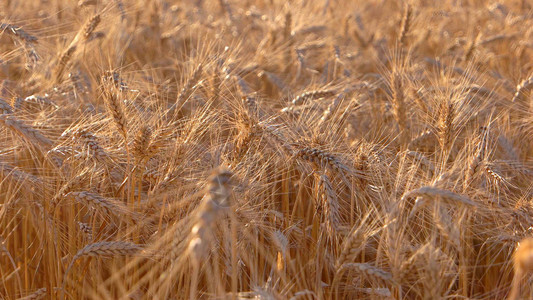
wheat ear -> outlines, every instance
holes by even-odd
[[[407,115],[406,117],[405,98],[403,88],[402,76],[399,72],[395,71],[392,74],[392,92],[393,114],[396,120],[403,135],[406,131],[407,127],[406,123]]]
[[[314,163],[321,167],[328,166],[335,170],[340,172],[349,170],[349,168],[333,155],[325,151],[319,149],[313,148],[308,148],[306,147],[296,152],[295,156]]]
[[[99,209],[108,214],[111,214],[119,217],[125,215],[130,215],[133,213],[121,202],[117,201],[113,199],[105,198],[97,194],[85,191],[79,192],[70,192],[65,195],[65,197],[69,197],[80,203]]]
[[[398,39],[400,46],[404,46],[406,41],[406,37],[410,29],[411,24],[412,12],[412,8],[408,3],[405,8],[405,12],[402,18],[400,29],[401,28]]]
[[[59,83],[62,79],[64,71],[67,65],[70,61],[71,59],[74,55],[77,49],[77,45],[75,43],[73,44],[67,48],[67,50],[62,53],[59,58],[55,70],[55,77],[56,83]]]
[[[81,258],[86,256],[93,257],[110,257],[130,255],[134,255],[139,253],[143,249],[142,245],[124,241],[113,241],[109,242],[99,242],[87,245],[83,248],[78,251],[71,261],[65,272],[63,280],[62,289],[62,299],[66,283],[66,279],[67,281],[69,271],[73,266],[76,261]]]
[[[371,265],[367,263],[345,263],[340,266],[337,271],[335,275],[335,280],[340,280],[343,274],[348,270],[353,270],[363,274],[370,280],[374,280],[377,279],[381,281],[389,283],[392,282],[392,276],[390,273]],[[332,286],[336,285],[336,281]]]
[[[533,76],[530,77],[524,80],[519,84],[517,85],[515,94],[511,101],[514,102],[519,102],[523,100],[524,99],[524,95],[529,91],[530,91],[533,86]]]
[[[187,81],[185,85],[181,90],[177,98],[176,103],[172,105],[172,106],[169,110],[169,114],[172,116],[179,110],[190,96],[194,90],[194,86],[198,83],[203,72],[203,65],[199,64],[193,72],[189,79]]]
[[[188,246],[188,253],[192,259],[193,267],[193,272],[191,284],[190,296],[191,300],[196,298],[196,291],[198,278],[199,274],[200,262],[208,253],[211,246],[211,242],[213,238],[213,230],[217,219],[223,215],[224,209],[229,206],[228,200],[230,193],[230,181],[232,174],[228,169],[222,168],[215,173],[210,179],[207,189],[207,194],[200,206],[196,220],[191,232],[190,240]]]
[[[519,243],[513,257],[514,274],[511,292],[510,293],[507,299],[510,300],[516,300],[521,299],[521,287],[523,283],[525,275],[533,273],[533,238],[526,238]]]
[[[53,144],[51,140],[45,137],[41,132],[29,125],[25,124],[20,120],[13,116],[2,114],[0,117],[0,123],[7,127],[28,142],[34,144],[47,148],[51,148]]]
[[[40,288],[34,292],[24,297],[16,299],[19,300],[37,300],[42,299],[46,296],[47,290],[46,288]]]
[[[38,40],[36,36],[31,35],[19,27],[11,24],[4,23],[0,23],[0,30],[3,34],[4,32],[13,36],[21,40],[26,43],[37,43]]]
[[[124,110],[123,103],[119,100],[119,96],[115,92],[111,86],[108,85],[104,87],[104,92],[103,94],[106,105],[108,111],[111,115],[116,126],[119,131],[124,138],[125,142],[127,139],[127,119]]]
[[[144,125],[139,129],[138,133],[135,138],[133,146],[133,153],[137,161],[142,162],[147,160],[151,158],[155,154],[155,150],[152,141],[153,137],[152,130],[148,125]]]
[[[454,133],[454,126],[455,108],[454,104],[451,99],[446,101],[442,101],[440,109],[439,117],[438,130],[439,134],[438,135],[440,144],[442,149],[446,151],[450,149],[452,145]]]
[[[11,105],[2,99],[0,97],[0,114],[9,114],[13,113],[13,111]]]
[[[85,144],[89,151],[89,153],[97,159],[102,160],[109,158],[107,153],[104,148],[101,147],[98,142],[96,138],[91,132],[83,130],[78,130],[75,134],[74,136],[80,139],[79,140]]]
[[[336,94],[336,91],[332,89],[326,89],[322,90],[314,90],[305,92],[295,97],[291,102],[293,106],[303,105],[306,101],[316,99],[327,97],[330,97]]]
[[[340,220],[339,205],[336,192],[334,190],[331,181],[327,175],[324,174],[319,177],[319,183],[322,188],[324,192],[323,194],[321,203],[319,203],[319,207],[322,207],[323,212],[325,216],[326,223],[326,227],[329,233],[333,234],[333,233],[337,232],[340,227]]]
[[[84,40],[88,40],[91,36],[94,31],[100,22],[101,20],[101,18],[99,14],[95,15],[88,20],[84,26],[82,31],[82,35]]]
[[[88,224],[80,222],[78,222],[78,226],[81,232],[83,232],[86,236],[89,241],[93,240],[93,235],[92,233],[93,231],[92,227]]]
[[[403,202],[410,198],[418,197],[414,206],[411,212],[411,216],[415,213],[417,209],[426,205],[427,203],[424,198],[435,198],[443,201],[449,204],[455,205],[459,204],[475,208],[479,206],[476,202],[467,197],[448,190],[443,189],[432,186],[425,186],[405,193],[401,199]]]

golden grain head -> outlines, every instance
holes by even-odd
[[[445,299],[533,299],[530,281],[533,274],[532,209],[533,148],[532,5],[529,1],[381,1],[164,0],[1,1],[0,36],[0,299]]]

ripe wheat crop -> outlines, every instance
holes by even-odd
[[[90,0],[4,1],[0,5],[0,299],[497,299],[533,299],[533,14],[533,2],[526,0],[360,0]]]

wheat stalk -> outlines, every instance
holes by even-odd
[[[285,15],[284,25],[283,32],[285,41],[287,44],[285,52],[285,70],[283,71],[288,72],[290,69],[291,64],[292,66],[292,59],[293,41],[291,33],[292,33],[292,28],[293,24],[292,18],[292,14],[289,9]]]

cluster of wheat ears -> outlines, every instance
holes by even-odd
[[[504,299],[524,299],[532,296],[530,276],[533,265],[533,207],[533,98],[533,13],[531,1],[431,0],[312,0],[86,0],[2,1],[0,15],[0,299]]]

